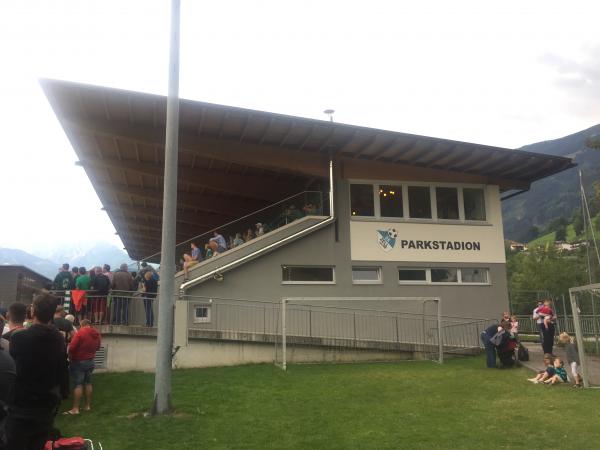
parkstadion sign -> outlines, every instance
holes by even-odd
[[[353,261],[384,261],[438,263],[506,263],[504,242],[501,224],[472,225],[466,224],[406,223],[400,223],[350,220],[351,257]]]
[[[431,250],[442,250],[477,251],[481,251],[481,243],[477,241],[439,240],[425,240],[399,239],[397,231],[393,227],[385,230],[377,230],[377,241],[379,245],[384,251],[388,252],[395,248],[397,245],[402,249]]]

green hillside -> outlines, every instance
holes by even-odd
[[[548,178],[533,183],[529,191],[502,202],[502,206],[505,238],[521,242],[528,242],[535,236],[531,231],[535,226],[541,230],[546,229],[549,223],[558,218],[563,217],[569,219],[576,208],[580,206],[579,176],[578,169],[582,170],[585,190],[591,195],[593,191],[592,184],[600,179],[600,151],[586,148],[586,138],[595,133],[600,133],[600,124],[586,130],[558,139],[536,143],[521,148],[520,150],[570,157],[574,159],[578,167],[560,173]]]
[[[548,243],[552,243],[556,241],[556,232],[554,231],[545,234],[529,242],[528,245],[531,246],[544,245]],[[575,232],[573,224],[569,224],[566,228],[567,233],[566,234],[567,238],[567,242],[571,243],[582,239],[582,236],[577,236]]]

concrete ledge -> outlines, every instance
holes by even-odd
[[[437,353],[438,349],[437,344],[424,344],[405,342],[397,342],[344,338],[297,336],[287,336],[287,343],[290,348],[295,346],[336,349],[348,349],[393,352],[420,353]],[[189,341],[207,341],[237,343],[274,344],[281,342],[281,335],[234,331],[189,329],[188,334]],[[148,327],[115,325],[104,325],[97,327],[104,336],[146,337],[155,339],[157,335],[157,329]],[[445,353],[461,355],[475,355],[480,353],[479,347],[465,347],[446,345],[442,348]]]

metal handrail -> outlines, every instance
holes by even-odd
[[[180,287],[180,296],[185,295],[186,290],[196,284],[201,283],[215,276],[246,262],[247,261],[266,253],[278,247],[326,226],[330,225],[336,220],[334,204],[334,190],[333,167],[333,163],[330,159],[329,164],[329,217],[318,223],[284,238],[279,241],[272,243],[236,260],[215,269],[195,279],[183,283]]]
[[[228,222],[213,228],[189,239],[176,244],[176,247],[196,241],[214,232],[249,218],[254,215],[258,214],[276,206],[286,202],[294,198],[304,194],[323,194],[323,191],[314,191],[306,190],[287,197],[275,203],[271,204]],[[147,261],[160,255],[161,251],[141,259],[139,263]]]

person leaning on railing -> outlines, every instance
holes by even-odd
[[[106,313],[107,305],[107,297],[109,293],[111,282],[108,276],[104,274],[102,268],[98,267],[94,268],[95,276],[92,288],[95,292],[94,298],[91,301],[91,316],[90,318],[94,324],[102,324],[104,318]]]
[[[153,271],[148,271],[144,273],[144,277],[142,281],[143,285],[144,296],[143,300],[144,304],[146,320],[146,327],[152,327],[154,323],[153,305],[153,301],[156,297],[158,289],[158,275]]]
[[[128,325],[128,317],[130,297],[133,289],[133,276],[128,271],[128,265],[124,263],[120,265],[120,269],[114,272],[111,285],[112,293],[113,312],[112,323],[118,325]]]
[[[91,279],[89,275],[86,270],[86,268],[82,266],[83,267],[79,267],[79,275],[76,280],[75,285],[77,290],[86,292],[90,290],[91,286]],[[77,313],[76,315],[79,322],[83,319],[87,317],[88,308],[87,307],[87,300],[85,294],[85,292],[81,298],[80,308],[78,309],[76,308]],[[74,300],[76,303],[76,294],[74,294]]]

